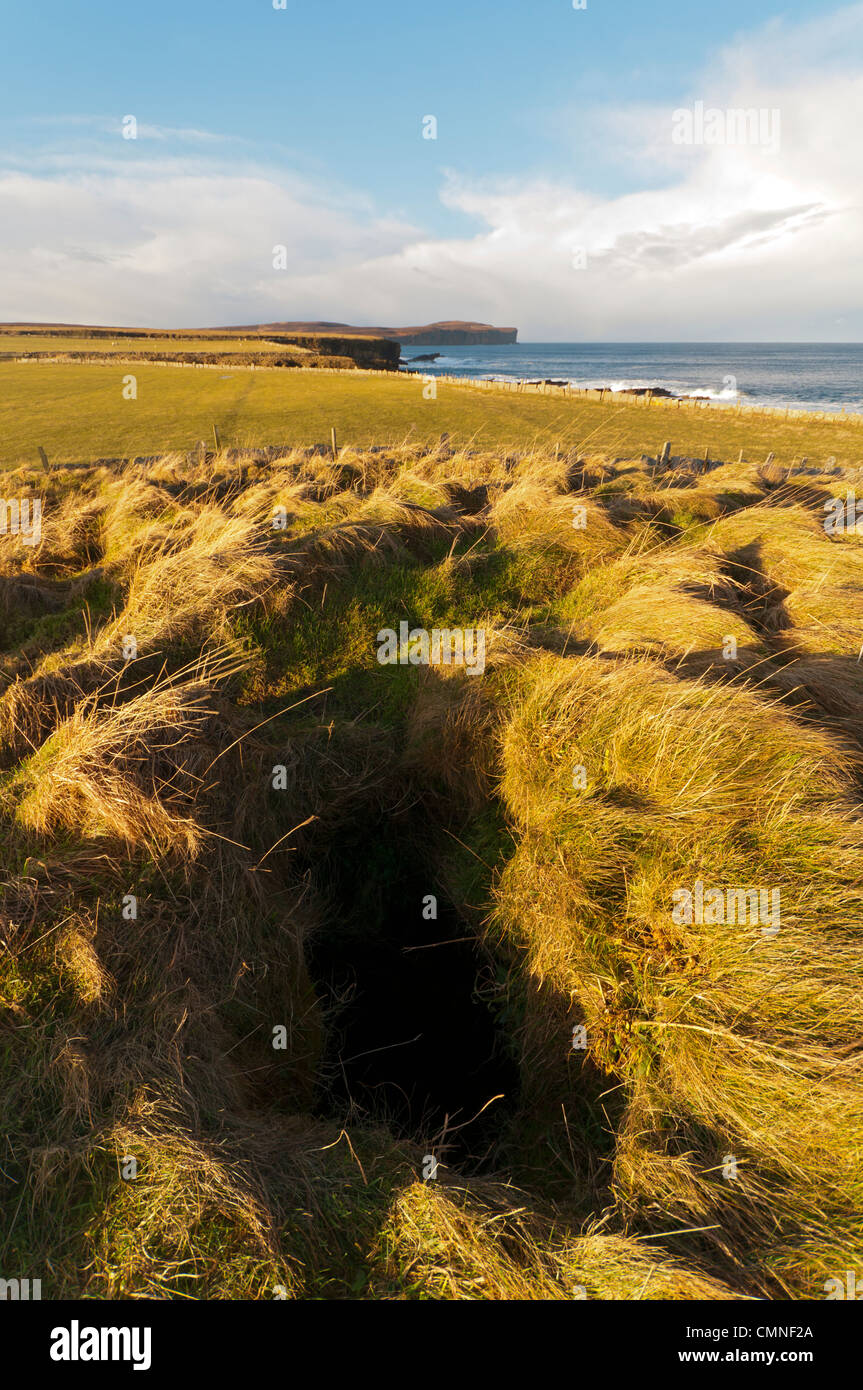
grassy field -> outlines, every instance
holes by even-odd
[[[9,468],[5,496],[43,502],[39,543],[0,536],[0,1125],[0,1207],[6,1267],[43,1282],[43,1296],[370,1299],[813,1299],[863,1261],[863,821],[863,544],[857,531],[826,533],[824,503],[860,486],[860,430],[442,388],[437,402],[423,402],[419,382],[316,375],[141,370],[139,402],[123,403],[113,371],[3,366],[3,435],[10,464],[40,441],[56,459],[164,450],[155,461],[78,469]],[[409,628],[483,633],[482,665],[422,663],[416,638],[382,663],[381,632]],[[225,438],[295,441],[282,456],[192,458],[166,451],[207,433],[215,415]],[[670,436],[676,449],[734,459],[706,469],[642,458]],[[325,439],[334,423],[347,444],[336,461],[299,445]],[[811,464],[789,480],[784,463],[805,453]],[[818,454],[849,458],[819,471]]]
[[[99,337],[71,334],[64,334],[0,332],[0,352],[26,353],[44,351],[68,352],[89,350],[115,353],[147,351],[155,354],[180,350],[234,353],[269,351],[276,352],[284,350],[282,346],[263,337],[216,336],[200,337],[185,335],[174,337],[145,336]]]
[[[473,441],[479,447],[523,448],[532,444],[587,449],[627,458],[637,452],[656,454],[665,439],[671,439],[675,453],[701,455],[707,446],[713,457],[735,462],[741,450],[749,461],[763,461],[771,451],[786,466],[806,456],[813,462],[855,463],[863,457],[863,429],[854,423],[787,419],[729,411],[606,402],[484,390],[468,385],[439,383],[437,399],[424,400],[422,378],[307,371],[221,370],[174,366],[122,366],[0,363],[0,465],[37,459],[39,445],[56,461],[89,461],[95,458],[151,454],[170,449],[190,450],[201,437],[211,441],[214,421],[225,445],[328,443],[333,425],[342,443],[365,447],[404,441],[433,442],[445,432],[458,442]],[[123,380],[131,370],[137,379],[137,400],[123,398]]]

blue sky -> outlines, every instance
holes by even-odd
[[[560,128],[553,114],[584,102],[655,100],[659,89],[676,105],[710,51],[770,18],[805,19],[831,7],[815,3],[755,3],[745,0],[708,4],[687,0],[588,0],[587,11],[574,11],[570,0],[399,0],[288,0],[285,11],[274,11],[270,0],[127,4],[104,0],[78,5],[50,1],[19,7],[4,20],[3,112],[6,137],[15,149],[58,140],[45,118],[89,115],[117,120],[128,112],[162,129],[198,129],[247,143],[260,154],[284,155],[294,166],[364,190],[383,207],[432,227],[449,225],[437,196],[441,168],[452,165],[470,176],[577,175],[594,191],[621,190],[629,180],[590,140],[578,140],[577,121]],[[429,112],[439,119],[438,143],[417,144],[418,120]],[[33,55],[43,75],[34,80]]]
[[[792,315],[775,290],[759,308],[742,288],[738,313],[710,289],[716,254],[763,255],[763,230],[740,223],[753,206],[773,227],[780,259],[795,237],[805,260],[838,254],[833,230],[854,196],[834,171],[819,171],[815,145],[832,131],[830,113],[816,107],[835,100],[838,133],[857,120],[863,57],[863,7],[798,3],[589,0],[584,11],[563,0],[311,2],[292,0],[280,11],[268,0],[65,4],[49,0],[6,12],[0,105],[0,219],[0,289],[13,294],[7,317],[137,321],[168,313],[177,322],[241,322],[263,317],[322,317],[383,322],[431,317],[491,317],[527,326],[527,336],[573,337],[586,312],[591,336],[642,336],[651,305],[667,303],[675,249],[684,274],[664,336],[678,337],[693,290],[705,316],[701,336],[792,336]],[[670,150],[669,113],[698,99],[724,107],[750,101],[783,111],[783,157],[759,164],[752,151]],[[863,335],[859,303],[825,303],[822,286],[800,314],[801,336]],[[594,248],[592,281],[533,284],[544,262],[559,267],[565,240]],[[603,274],[607,293],[629,275],[634,312],[617,303],[602,333]],[[277,280],[267,259],[277,241],[289,247],[290,273]],[[709,208],[710,183],[728,191],[728,217]],[[130,113],[140,122],[138,140],[122,141],[119,121]],[[422,140],[421,121],[429,113],[438,121],[437,140]],[[858,133],[844,161],[861,173]],[[668,224],[656,209],[667,192]],[[54,222],[49,238],[38,213]]]

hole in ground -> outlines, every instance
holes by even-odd
[[[307,946],[307,963],[328,1017],[328,1036],[319,1076],[318,1112],[343,1120],[360,1116],[383,1122],[397,1134],[426,1143],[438,1159],[480,1169],[490,1165],[518,1089],[518,1068],[492,1010],[494,971],[491,961],[470,936],[454,908],[427,874],[415,846],[423,841],[399,823],[383,821],[339,838],[338,857],[328,868],[331,911],[327,927]],[[437,919],[423,917],[429,894],[436,898]]]

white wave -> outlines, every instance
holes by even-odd
[[[743,393],[736,388],[724,388],[718,391],[711,388],[697,388],[686,390],[679,390],[675,393],[691,399],[703,399],[719,401],[736,401]]]

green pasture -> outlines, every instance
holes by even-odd
[[[854,421],[773,415],[724,409],[593,400],[491,390],[464,383],[437,382],[437,398],[425,399],[422,378],[341,372],[138,364],[0,363],[0,464],[37,459],[40,445],[54,463],[192,448],[199,439],[213,440],[214,423],[225,445],[302,444],[328,442],[335,426],[340,444],[381,445],[410,438],[430,442],[447,432],[454,442],[525,449],[535,444],[629,457],[640,452],[655,454],[667,438],[673,451],[736,461],[740,451],[753,462],[773,453],[781,464],[808,457],[812,465],[834,458],[844,464],[863,462],[863,427]],[[131,373],[137,381],[137,399],[124,399],[124,384]]]

